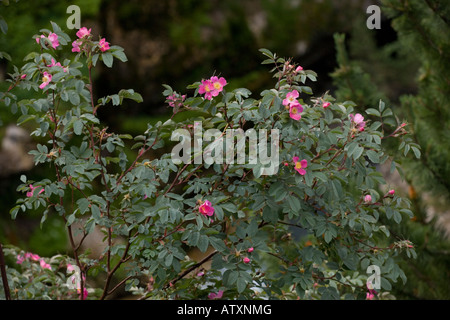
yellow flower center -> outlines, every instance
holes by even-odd
[[[49,80],[50,80],[48,76],[44,76],[42,79],[43,82],[49,82]]]
[[[215,82],[213,85],[216,90],[220,90],[222,87],[220,83],[219,82]]]
[[[301,162],[296,162],[295,167],[297,169],[301,169],[302,167]]]
[[[296,107],[295,107],[291,109],[291,113],[296,114],[298,111]]]

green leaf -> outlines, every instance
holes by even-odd
[[[143,102],[143,99],[141,95],[133,90],[134,89],[126,89],[128,90],[123,89],[121,90],[120,90],[118,94],[121,98],[121,99],[125,98],[133,100],[136,102],[140,103]]]
[[[202,252],[206,252],[207,248],[208,250],[209,242],[209,238],[205,235],[201,235],[199,238],[198,244],[197,245],[198,249]]]
[[[173,259],[173,254],[170,253],[166,255],[164,263],[167,266],[165,267],[170,267],[172,265]]]
[[[382,277],[381,277],[380,281],[381,287],[384,290],[388,291],[392,290],[392,287],[390,283],[386,278]]]
[[[364,150],[364,148],[360,146],[356,146],[352,155],[354,160],[357,160],[362,154]]]
[[[411,148],[413,151],[417,159],[419,159],[421,156],[421,152],[417,147],[413,146]]]
[[[263,48],[259,49],[259,51],[264,55],[273,60],[274,60],[275,57],[274,54],[267,49]]]
[[[227,270],[224,275],[224,283],[230,286],[231,285],[233,285],[237,280],[239,276],[239,272],[237,271]]]
[[[12,60],[10,55],[8,53],[4,52],[0,52],[0,59],[4,59],[3,58],[10,61]]]
[[[77,135],[81,135],[83,127],[83,122],[79,119],[77,120],[73,123],[74,134],[75,133]]]
[[[278,213],[274,210],[269,207],[271,206],[265,206],[263,210],[263,219],[266,221],[276,223],[278,220]]]
[[[366,109],[365,111],[368,115],[372,115],[375,116],[380,117],[381,114],[379,113],[381,112],[373,108],[368,108],[370,109]]]
[[[12,219],[15,220],[20,208],[20,206],[16,206],[14,207],[10,210],[10,214]]]
[[[383,112],[383,111],[385,108],[385,103],[381,100],[380,99],[379,106],[379,111],[382,112]]]
[[[92,65],[95,67],[97,63],[98,59],[100,55],[97,53],[96,55],[95,53],[92,57]]]
[[[396,211],[394,211],[393,217],[395,222],[398,224],[401,222],[402,218],[402,216],[400,212]]]
[[[299,212],[301,208],[301,204],[299,199],[295,196],[290,196],[288,197],[287,198],[288,202],[291,209],[296,213],[298,213]]]
[[[75,91],[73,90],[69,90],[71,91],[68,91],[69,100],[73,105],[78,106],[80,103],[80,98],[79,94]]]
[[[128,61],[127,57],[123,51],[124,50],[115,50],[117,51],[113,51],[112,54],[113,56],[123,62],[127,62]]]
[[[239,293],[242,293],[245,289],[247,285],[247,282],[245,278],[241,276],[237,280],[237,289]]]
[[[92,216],[96,221],[101,218],[101,214],[100,209],[97,205],[92,204],[91,206],[91,210]]]
[[[113,64],[113,55],[109,52],[105,52],[103,53],[102,54],[102,59],[104,63],[107,67],[111,68]]]
[[[6,34],[8,30],[8,26],[6,22],[2,16],[0,16],[0,30],[5,34]]]
[[[380,161],[378,153],[372,150],[368,150],[366,154],[371,162],[375,163],[379,163]]]

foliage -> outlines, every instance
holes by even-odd
[[[367,110],[366,117],[354,113],[354,103],[339,102],[329,95],[313,98],[309,105],[302,100],[313,93],[305,82],[318,80],[312,70],[305,70],[289,59],[280,58],[266,49],[260,49],[266,59],[261,63],[273,66],[274,87],[261,92],[259,99],[251,98],[249,89],[239,88],[228,92],[223,88],[210,98],[202,97],[205,81],[190,84],[185,98],[165,84],[164,96],[172,103],[176,97],[177,104],[172,119],[152,125],[139,136],[110,132],[96,116],[99,108],[111,113],[127,99],[142,103],[142,97],[132,89],[122,89],[118,93],[95,100],[91,72],[100,62],[112,69],[115,60],[126,61],[126,55],[120,46],[105,46],[105,39],[94,40],[86,28],[74,42],[55,22],[50,30],[40,30],[44,35],[39,41],[40,52],[32,52],[25,57],[26,64],[11,74],[10,87],[0,98],[11,110],[20,112],[19,125],[33,121],[36,125],[32,135],[45,140],[32,151],[36,165],[52,167],[56,176],[33,182],[23,175],[17,191],[25,195],[10,211],[13,220],[21,211],[42,210],[42,224],[51,215],[59,216],[66,225],[72,251],[72,258],[80,272],[80,293],[88,286],[89,298],[105,299],[122,286],[142,298],[202,299],[221,290],[225,299],[242,298],[294,299],[299,298],[344,299],[364,299],[366,295],[366,268],[372,264],[381,268],[381,291],[388,292],[397,281],[407,281],[393,257],[405,253],[410,257],[416,256],[412,245],[407,239],[394,239],[380,220],[384,218],[399,223],[412,216],[408,200],[391,193],[381,194],[375,189],[385,182],[375,165],[383,163],[390,157],[382,148],[382,140],[397,138],[403,141],[401,150],[406,154],[417,146],[408,141],[403,124],[396,121],[391,110],[381,101],[377,109]],[[179,129],[191,130],[195,121],[200,121],[203,128],[215,128],[225,135],[228,129],[253,129],[263,135],[274,129],[279,131],[279,157],[274,174],[264,174],[264,163],[197,163],[192,156],[186,163],[176,164],[167,151],[156,158],[147,158],[148,152],[173,145],[172,133]],[[20,293],[18,297],[64,299],[73,297],[58,289],[66,278],[59,274],[45,276],[49,286],[39,285],[41,271],[31,266],[25,277],[33,277],[33,296]],[[99,258],[93,259],[82,253],[82,242],[97,228],[104,233],[105,249]],[[27,290],[26,281],[20,279],[13,266],[8,271],[14,290]],[[70,42],[79,52],[57,64],[58,54]],[[294,91],[300,94],[295,106],[300,118],[285,101]],[[34,91],[35,97],[21,100],[13,93],[18,89]],[[198,263],[188,256],[193,247],[206,254]],[[276,143],[261,139],[258,146],[259,155]],[[104,277],[103,288],[90,288],[89,279]],[[206,203],[214,209],[213,216],[204,214],[201,208]],[[60,46],[55,46],[50,37],[54,32],[58,37]],[[203,145],[201,155],[205,154],[212,143]],[[60,266],[65,264],[54,257],[49,260]],[[89,75],[84,77],[80,69],[85,65]],[[202,269],[205,261],[211,261],[211,268]],[[81,235],[81,243],[75,241],[75,234]],[[112,287],[113,278],[119,274],[116,285]]]
[[[389,97],[390,103],[397,114],[405,118],[409,124],[407,129],[413,142],[420,146],[421,159],[411,156],[396,160],[410,189],[404,193],[409,193],[413,205],[414,219],[401,225],[385,223],[393,234],[408,234],[411,241],[415,242],[418,258],[413,261],[397,259],[409,280],[405,286],[396,286],[394,292],[398,298],[431,299],[447,299],[449,295],[448,281],[449,277],[448,271],[450,242],[436,221],[448,211],[448,199],[449,127],[449,114],[450,106],[448,101],[449,85],[449,52],[448,42],[449,22],[447,18],[449,6],[438,0],[422,1],[408,1],[384,0],[382,10],[390,20],[398,38],[377,48],[374,33],[364,28],[355,28],[346,43],[343,35],[336,35],[336,44],[339,66],[333,74],[338,97],[358,101],[359,105],[370,108],[377,104],[377,99],[383,96]],[[385,143],[385,147],[393,153],[399,147],[399,143]],[[432,220],[429,213],[432,209],[436,213]],[[400,84],[405,89],[399,90],[394,87]]]

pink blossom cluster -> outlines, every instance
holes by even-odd
[[[34,194],[34,190],[38,188],[39,188],[39,186],[35,187],[31,184],[29,186],[30,189],[31,190],[26,193],[27,198],[28,197],[32,197]],[[44,188],[40,187],[43,188],[39,191],[38,195],[44,192]]]
[[[46,71],[43,72],[42,82],[39,87],[40,89],[44,89],[45,87],[49,85],[52,80],[52,74]],[[62,66],[60,62],[56,62],[52,57],[51,62],[52,63],[46,66],[50,68],[56,66],[57,66],[62,68],[64,72],[67,72],[68,71],[68,67],[66,67]],[[27,76],[23,74],[21,78],[23,79]]]
[[[182,106],[185,99],[186,99],[186,95],[183,95],[181,96],[175,92],[167,97],[166,101],[170,107],[177,108],[181,107]]]
[[[47,39],[51,42],[51,46],[55,49],[60,45],[58,39],[58,37],[56,33],[48,33],[50,34],[46,37],[45,35],[41,35],[41,36],[36,38],[36,41],[39,45],[40,43],[40,38]]]
[[[247,257],[245,257],[241,260],[246,264],[247,264],[251,262],[251,259]],[[249,253],[253,252],[255,250],[253,249],[255,248],[251,247],[246,251]]]
[[[43,269],[47,269],[52,270],[50,265],[44,261],[44,259],[39,256],[39,255],[28,252],[23,255],[18,255],[17,258],[17,264],[22,264],[25,260],[29,259],[33,261],[38,261],[40,265]]]
[[[88,39],[90,38],[91,34],[91,29],[92,28],[88,29],[85,27],[83,27],[78,30],[76,34],[78,38],[78,39],[73,42],[72,45],[72,52],[81,52],[81,48],[80,48],[83,44],[83,40]],[[98,47],[100,51],[104,52],[110,49],[110,45],[109,44],[106,40],[105,38],[101,38],[98,43]]]
[[[83,43],[82,39],[87,39],[90,35],[91,29],[87,29],[86,27],[83,27],[79,29],[76,34],[79,39],[78,39],[73,42],[72,43],[72,52],[79,52],[81,51],[80,47]]]
[[[220,290],[216,293],[212,292],[208,295],[208,299],[212,300],[217,299],[218,299],[222,298],[224,291],[222,290]]]
[[[296,90],[292,90],[291,92],[287,93],[286,97],[283,101],[283,105],[287,108],[289,108],[289,113],[291,118],[295,120],[300,120],[301,118],[301,113],[303,112],[303,108],[301,104],[299,103],[297,99],[299,96],[299,92]]]
[[[294,65],[290,64],[287,62],[285,64],[286,68],[288,71],[292,71],[294,74],[295,75],[304,69],[303,68],[302,66],[297,66],[296,68]],[[293,68],[295,67],[295,69]]]
[[[223,87],[227,85],[227,81],[222,77],[213,76],[209,79],[201,81],[201,85],[199,87],[199,92],[200,94],[204,94],[205,99],[210,100],[214,97],[218,96],[219,93],[223,91]]]
[[[68,71],[68,67],[66,67],[62,66],[60,62],[56,62],[52,57],[51,62],[52,63],[46,66],[48,67],[52,67],[57,66],[62,68],[64,72],[67,72]]]
[[[354,115],[352,114],[350,114],[350,120],[351,120],[354,127],[356,129],[362,132],[364,130],[366,123],[364,120],[364,117],[360,114],[358,113]]]

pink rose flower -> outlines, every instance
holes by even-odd
[[[199,94],[203,94],[205,95],[205,99],[210,100],[214,97],[216,97],[219,93],[223,91],[223,87],[227,85],[227,81],[222,77],[218,78],[217,76],[213,76],[209,79],[201,81],[201,85],[199,87]]]
[[[390,195],[394,195],[395,194],[395,190],[393,189],[392,189],[388,191],[389,196]]]
[[[304,175],[306,174],[305,168],[307,167],[308,163],[306,159],[299,161],[299,157],[295,156],[294,158],[293,156],[293,161],[295,165],[295,169],[299,174]]]
[[[199,210],[199,212],[204,215],[207,216],[211,216],[213,215],[215,210],[212,205],[210,201],[206,200],[200,205]]]
[[[218,293],[214,293],[212,292],[208,295],[208,299],[212,300],[214,299],[218,299],[222,298],[223,294],[223,290],[219,290]]]
[[[286,97],[283,101],[282,104],[285,106],[290,106],[293,104],[298,104],[297,100],[296,100],[299,96],[299,94],[297,90],[290,91],[292,92],[287,93]]]
[[[43,269],[47,269],[52,270],[50,265],[47,263],[42,259],[40,261],[40,265]]]
[[[48,38],[51,42],[52,43],[52,47],[55,48],[59,46],[58,36],[54,33],[50,33],[48,37]]]
[[[22,264],[25,260],[25,257],[20,255],[17,255],[17,259],[16,263],[18,264]]]
[[[25,258],[28,259],[30,259],[34,261],[39,261],[41,259],[39,255],[28,252],[28,253],[25,254]]]
[[[218,78],[217,76],[214,76],[210,78],[210,82],[211,82],[215,91],[216,89],[219,94],[223,89],[224,86],[227,85],[227,81],[222,77]]]
[[[301,112],[303,112],[303,108],[299,103],[295,103],[290,105],[289,112],[290,118],[291,118],[298,121],[299,120],[301,119]]]
[[[200,86],[199,87],[199,93],[205,95],[205,99],[210,100],[214,97],[218,95],[220,93],[215,89],[214,88],[214,84],[209,80],[202,80],[202,82]]]
[[[253,252],[255,250],[253,249],[255,248],[251,247],[246,251],[249,253]]]
[[[354,115],[352,114],[350,114],[350,118],[353,123],[354,123],[356,128],[360,131],[364,131],[365,124],[364,117],[360,114],[358,113]]]
[[[328,108],[326,107],[330,106],[330,102],[324,102],[322,106],[324,108]]]
[[[45,37],[45,35],[41,35],[40,37],[36,38],[36,41],[39,45],[40,43],[40,38],[46,38],[50,41],[53,48],[56,49],[59,45],[58,36],[54,33],[50,33],[48,37]]]
[[[250,263],[251,260],[247,257],[245,257],[244,259],[243,257],[243,262],[247,264]]]
[[[76,34],[80,39],[86,36],[89,36],[91,31],[91,27],[90,29],[85,28],[87,27],[83,27],[78,30]]]
[[[102,38],[99,42],[99,46],[101,51],[104,52],[110,49],[109,43],[104,39],[106,38]]]
[[[48,85],[52,79],[52,75],[46,72],[44,72],[42,80],[42,84],[38,87],[41,89],[42,89]]]
[[[371,203],[372,202],[372,198],[371,195],[366,195],[364,198],[364,202],[367,203]]]
[[[81,41],[77,40],[76,40],[72,42],[72,52],[80,52],[80,46],[82,43]]]

